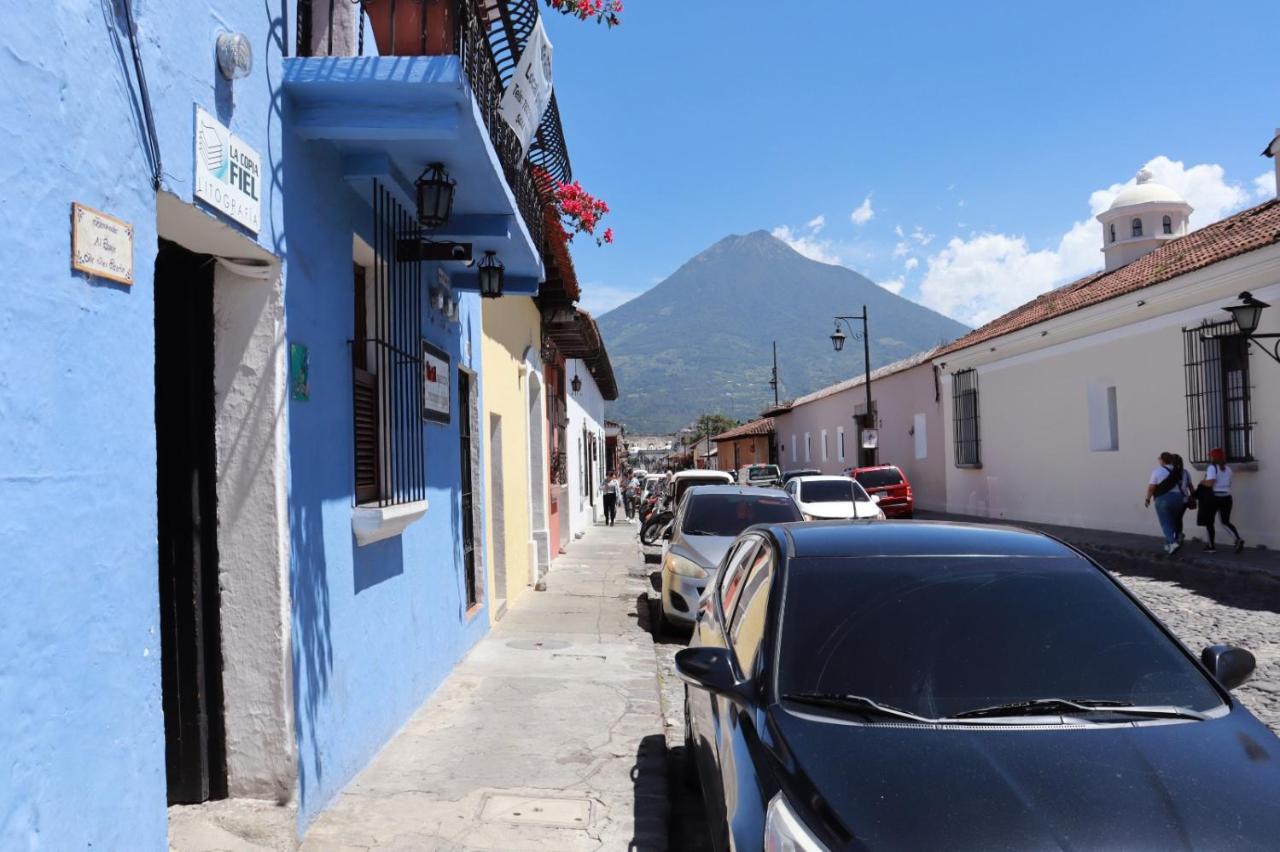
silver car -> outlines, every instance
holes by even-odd
[[[661,628],[681,627],[687,629],[696,621],[700,599],[705,589],[714,581],[726,551],[738,535],[754,524],[802,521],[801,513],[789,495],[779,489],[732,485],[696,486],[689,489],[679,504],[662,559],[662,593],[659,619]]]

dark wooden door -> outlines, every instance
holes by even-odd
[[[199,802],[226,796],[226,778],[216,532],[216,490],[213,307],[213,263],[211,259],[161,240],[155,268],[155,399],[162,688],[165,729],[168,796],[170,804]]]
[[[461,522],[464,573],[467,607],[478,604],[478,588],[476,572],[474,517],[473,510],[473,437],[471,417],[471,382],[469,374],[459,368],[458,373],[458,411],[460,442],[460,466]]]

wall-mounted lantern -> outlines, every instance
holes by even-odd
[[[252,45],[247,36],[241,33],[223,32],[216,37],[216,57],[221,74],[229,81],[246,77],[251,73],[253,65],[253,56]]]
[[[1255,342],[1261,350],[1278,363],[1280,363],[1280,334],[1257,334],[1262,311],[1270,305],[1255,298],[1247,291],[1240,294],[1240,304],[1223,307],[1223,310],[1231,314],[1237,326],[1246,339]],[[1259,340],[1276,340],[1275,344],[1270,351]]]
[[[431,163],[422,173],[415,182],[417,194],[417,212],[419,224],[426,229],[438,229],[449,221],[456,188],[456,181],[450,178],[442,163]]]
[[[486,251],[477,268],[481,296],[485,298],[497,298],[503,295],[505,276],[505,268],[494,251]]]
[[[582,383],[580,378],[577,373],[577,369],[575,365],[575,374],[571,382],[571,388],[573,393],[579,393],[582,387]]]

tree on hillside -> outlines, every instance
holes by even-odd
[[[740,425],[739,421],[725,415],[708,413],[699,416],[696,422],[695,433],[697,438],[708,437],[713,437]]]

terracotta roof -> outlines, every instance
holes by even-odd
[[[958,351],[1072,312],[1167,281],[1226,259],[1275,244],[1280,240],[1280,200],[1272,199],[1174,240],[1124,266],[1109,272],[1097,272],[1050,291],[941,348],[936,355]]]
[[[767,417],[752,421],[715,436],[710,440],[718,442],[745,437],[771,434],[774,430],[774,420]]]

